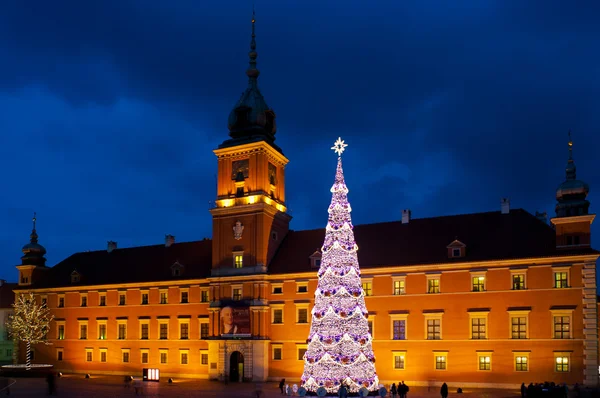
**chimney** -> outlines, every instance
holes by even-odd
[[[403,209],[405,210],[402,210],[402,224],[408,224],[411,218],[411,210],[407,209]]]
[[[538,219],[548,225],[547,212],[537,212],[537,210],[535,215]]]
[[[510,210],[510,200],[507,198],[502,198],[501,201],[501,214],[509,214]]]
[[[165,247],[169,247],[173,245],[175,242],[175,237],[172,235],[169,234],[165,235]]]
[[[117,242],[112,241],[108,241],[107,248],[107,250],[109,253],[117,249]]]

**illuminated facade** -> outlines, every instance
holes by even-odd
[[[26,245],[19,270],[19,291],[33,291],[46,301],[55,317],[49,337],[53,345],[36,345],[34,362],[52,363],[57,370],[67,372],[140,375],[143,368],[159,368],[162,376],[242,380],[300,380],[304,357],[325,230],[290,231],[285,194],[285,165],[289,162],[275,142],[275,116],[258,89],[253,21],[248,87],[229,116],[229,138],[214,151],[218,164],[217,201],[213,210],[213,239],[179,243],[169,234],[162,245],[118,249],[116,242],[109,242],[107,250],[76,253],[53,267],[45,267],[45,250],[38,242],[34,227],[30,243]],[[590,227],[595,215],[588,213],[587,185],[575,178],[575,166],[570,154],[566,180],[557,190],[557,216],[551,224],[520,209],[511,209],[508,200],[502,200],[501,211],[413,220],[409,210],[403,211],[402,220],[354,227],[357,245],[379,379],[386,383],[404,380],[410,385],[449,382],[463,385],[513,387],[523,382],[551,381],[595,385],[598,381],[598,314],[595,266],[599,253],[590,247]]]

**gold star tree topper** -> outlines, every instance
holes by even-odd
[[[338,137],[337,141],[335,141],[334,145],[331,149],[340,156],[341,156],[345,149],[348,145],[343,142],[345,141],[340,138],[342,137]]]

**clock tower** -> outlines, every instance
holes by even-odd
[[[218,159],[218,173],[216,205],[211,211],[213,222],[212,276],[218,276],[265,273],[276,250],[288,231],[290,218],[285,205],[285,178],[284,169],[288,162],[281,149],[275,143],[276,126],[275,113],[267,104],[257,85],[259,71],[256,66],[255,19],[253,15],[252,22],[252,35],[249,54],[248,85],[228,117],[229,137],[214,152]]]

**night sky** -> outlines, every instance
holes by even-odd
[[[337,156],[329,149],[339,135],[349,144],[343,159],[355,224],[400,220],[402,209],[411,209],[414,218],[499,210],[501,197],[510,197],[511,207],[554,214],[556,187],[565,179],[568,133],[572,129],[577,176],[590,184],[591,213],[600,210],[600,170],[597,159],[600,142],[600,44],[599,2],[529,1],[256,1],[259,87],[277,116],[276,142],[291,161],[286,171],[288,204],[293,216],[291,229],[325,228]],[[215,199],[216,158],[211,151],[228,138],[227,117],[246,86],[252,1],[117,1],[3,2],[0,11],[0,111],[2,190],[0,197],[0,278],[16,281],[22,246],[29,241],[32,213],[37,210],[39,242],[46,247],[49,266],[78,251],[105,249],[108,240],[117,241],[119,247],[164,243],[164,234],[174,234],[177,241],[198,240],[211,235],[210,201]],[[593,226],[593,246],[600,248],[600,219]]]

